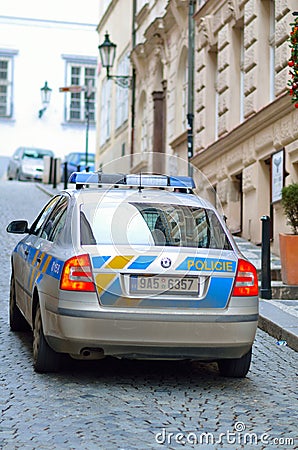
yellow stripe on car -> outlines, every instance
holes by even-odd
[[[131,260],[134,256],[115,256],[107,265],[106,263],[105,269],[109,269],[107,268],[114,269],[123,269]]]
[[[117,275],[118,274],[112,273],[105,273],[107,274],[102,273],[100,274],[99,274],[95,277],[96,285],[99,295],[110,283]]]

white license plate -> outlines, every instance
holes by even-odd
[[[200,286],[198,277],[183,277],[153,276],[131,275],[130,278],[130,289],[131,293],[158,293],[161,295],[166,295],[170,293],[183,294],[194,295],[199,296],[199,288]]]

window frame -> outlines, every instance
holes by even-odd
[[[97,65],[97,59],[92,57],[79,57],[67,55],[62,55],[62,57],[65,61],[65,86],[78,86],[87,87],[90,79],[94,90],[87,99],[87,92],[85,89],[78,93],[66,92],[65,95],[65,105],[64,120],[70,124],[85,124],[86,120],[87,106],[87,100],[89,103],[88,107],[89,115],[89,123],[95,126],[96,118],[96,83],[97,75],[96,71]],[[76,68],[78,69],[78,73],[76,74],[72,71]],[[77,118],[71,115],[77,111]],[[88,70],[92,70],[94,74],[88,74]]]
[[[128,89],[117,85],[116,94],[116,107],[115,128],[117,129],[123,125],[128,119],[128,93],[129,95]],[[117,67],[117,76],[129,76],[129,70],[130,66],[129,53],[126,53],[119,61]]]
[[[3,62],[7,63],[6,74],[8,75],[4,78],[0,77],[0,119],[11,119],[13,116],[13,73],[14,55],[18,53],[14,51],[0,51],[0,63]],[[2,108],[6,111],[3,113],[1,112]],[[5,98],[5,101],[1,101],[2,97]],[[6,91],[1,92],[3,87]],[[0,67],[0,73],[2,72]]]
[[[30,228],[30,232],[28,233],[38,236],[40,236],[46,222],[51,213],[55,208],[56,206],[60,201],[62,197],[59,195],[54,197],[45,205],[45,206],[34,221]]]
[[[112,81],[105,78],[102,83],[101,95],[100,108],[100,145],[102,146],[109,140],[111,136],[111,112],[112,102],[111,98],[112,94]]]

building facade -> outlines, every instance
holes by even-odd
[[[89,0],[87,9],[78,1],[64,0],[60,2],[56,0],[49,2],[45,8],[43,3],[36,0],[29,0],[25,2],[21,0],[2,0],[0,10],[0,156],[10,156],[18,146],[25,146],[52,149],[57,157],[62,157],[72,151],[86,151],[86,100],[84,91],[75,93],[68,92],[60,93],[58,88],[73,85],[87,86],[90,82],[95,89],[98,66],[97,34],[96,29],[99,16],[98,0]],[[88,139],[89,151],[95,152],[96,93],[92,92],[89,100],[90,124]],[[41,98],[41,90],[46,81],[51,91],[51,99],[45,111]]]
[[[96,145],[99,164],[99,167],[105,167],[105,171],[113,171],[117,170],[128,171],[130,166],[129,155],[131,151],[131,101],[132,93],[130,88],[123,88],[112,79],[107,79],[106,70],[102,67],[99,74],[98,83],[98,99],[97,132]],[[132,44],[132,2],[124,0],[105,0],[100,7],[101,19],[97,28],[99,39],[99,45],[103,42],[107,31],[111,41],[117,45],[115,62],[114,66],[111,70],[111,75],[116,75],[131,76],[131,66],[129,58]]]
[[[231,230],[257,243],[261,242],[261,217],[266,214],[271,218],[272,250],[279,253],[279,244],[278,233],[288,231],[280,200],[280,190],[284,183],[298,182],[298,146],[297,111],[292,104],[287,89],[289,74],[288,62],[290,53],[288,40],[296,1],[287,0],[214,1],[210,0],[195,13],[196,39],[195,120],[195,145],[196,153],[192,161],[207,177],[217,194],[217,200],[221,203]]]
[[[112,38],[120,47],[119,57],[128,49],[131,66],[128,70],[133,77],[133,85],[127,94],[127,120],[117,129],[114,115],[110,115],[110,137],[104,140],[99,129],[97,149],[100,160],[106,164],[125,154],[125,170],[187,174],[188,125],[187,118],[192,98],[194,109],[193,144],[194,155],[191,160],[194,171],[202,177],[198,192],[221,208],[231,231],[257,243],[261,241],[261,216],[268,215],[271,219],[272,251],[279,253],[278,232],[288,231],[280,200],[281,185],[298,181],[298,141],[297,112],[287,91],[289,72],[288,62],[290,51],[288,40],[295,9],[295,0],[210,0],[193,2],[189,0],[132,0],[125,26],[119,19],[122,0],[107,0],[105,13],[98,27],[101,40],[106,29],[118,30],[118,40]],[[194,82],[190,97],[189,74],[190,67],[189,36],[189,13],[191,2],[194,6],[193,22],[194,30],[193,40]],[[117,98],[115,94],[109,96],[112,111],[117,111]],[[98,93],[101,97],[101,85],[105,80],[103,71]]]

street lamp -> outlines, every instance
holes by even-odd
[[[40,89],[41,93],[41,97],[42,103],[44,107],[43,108],[39,110],[39,118],[41,118],[43,114],[46,110],[48,105],[49,105],[51,96],[52,89],[49,87],[47,82],[46,80],[44,86]]]
[[[194,110],[194,82],[193,78],[194,66],[194,23],[193,19],[194,11],[196,0],[189,0],[188,19],[188,101],[187,124],[187,136],[188,158],[189,163],[193,155],[193,132]],[[192,170],[189,164],[189,175],[192,175]]]
[[[125,75],[110,75],[110,68],[113,67],[114,62],[116,53],[116,45],[110,41],[108,32],[106,32],[104,42],[100,45],[98,47],[102,66],[106,68],[107,74],[107,79],[113,79],[116,83],[118,85],[124,88],[131,88],[131,83],[132,77]]]

